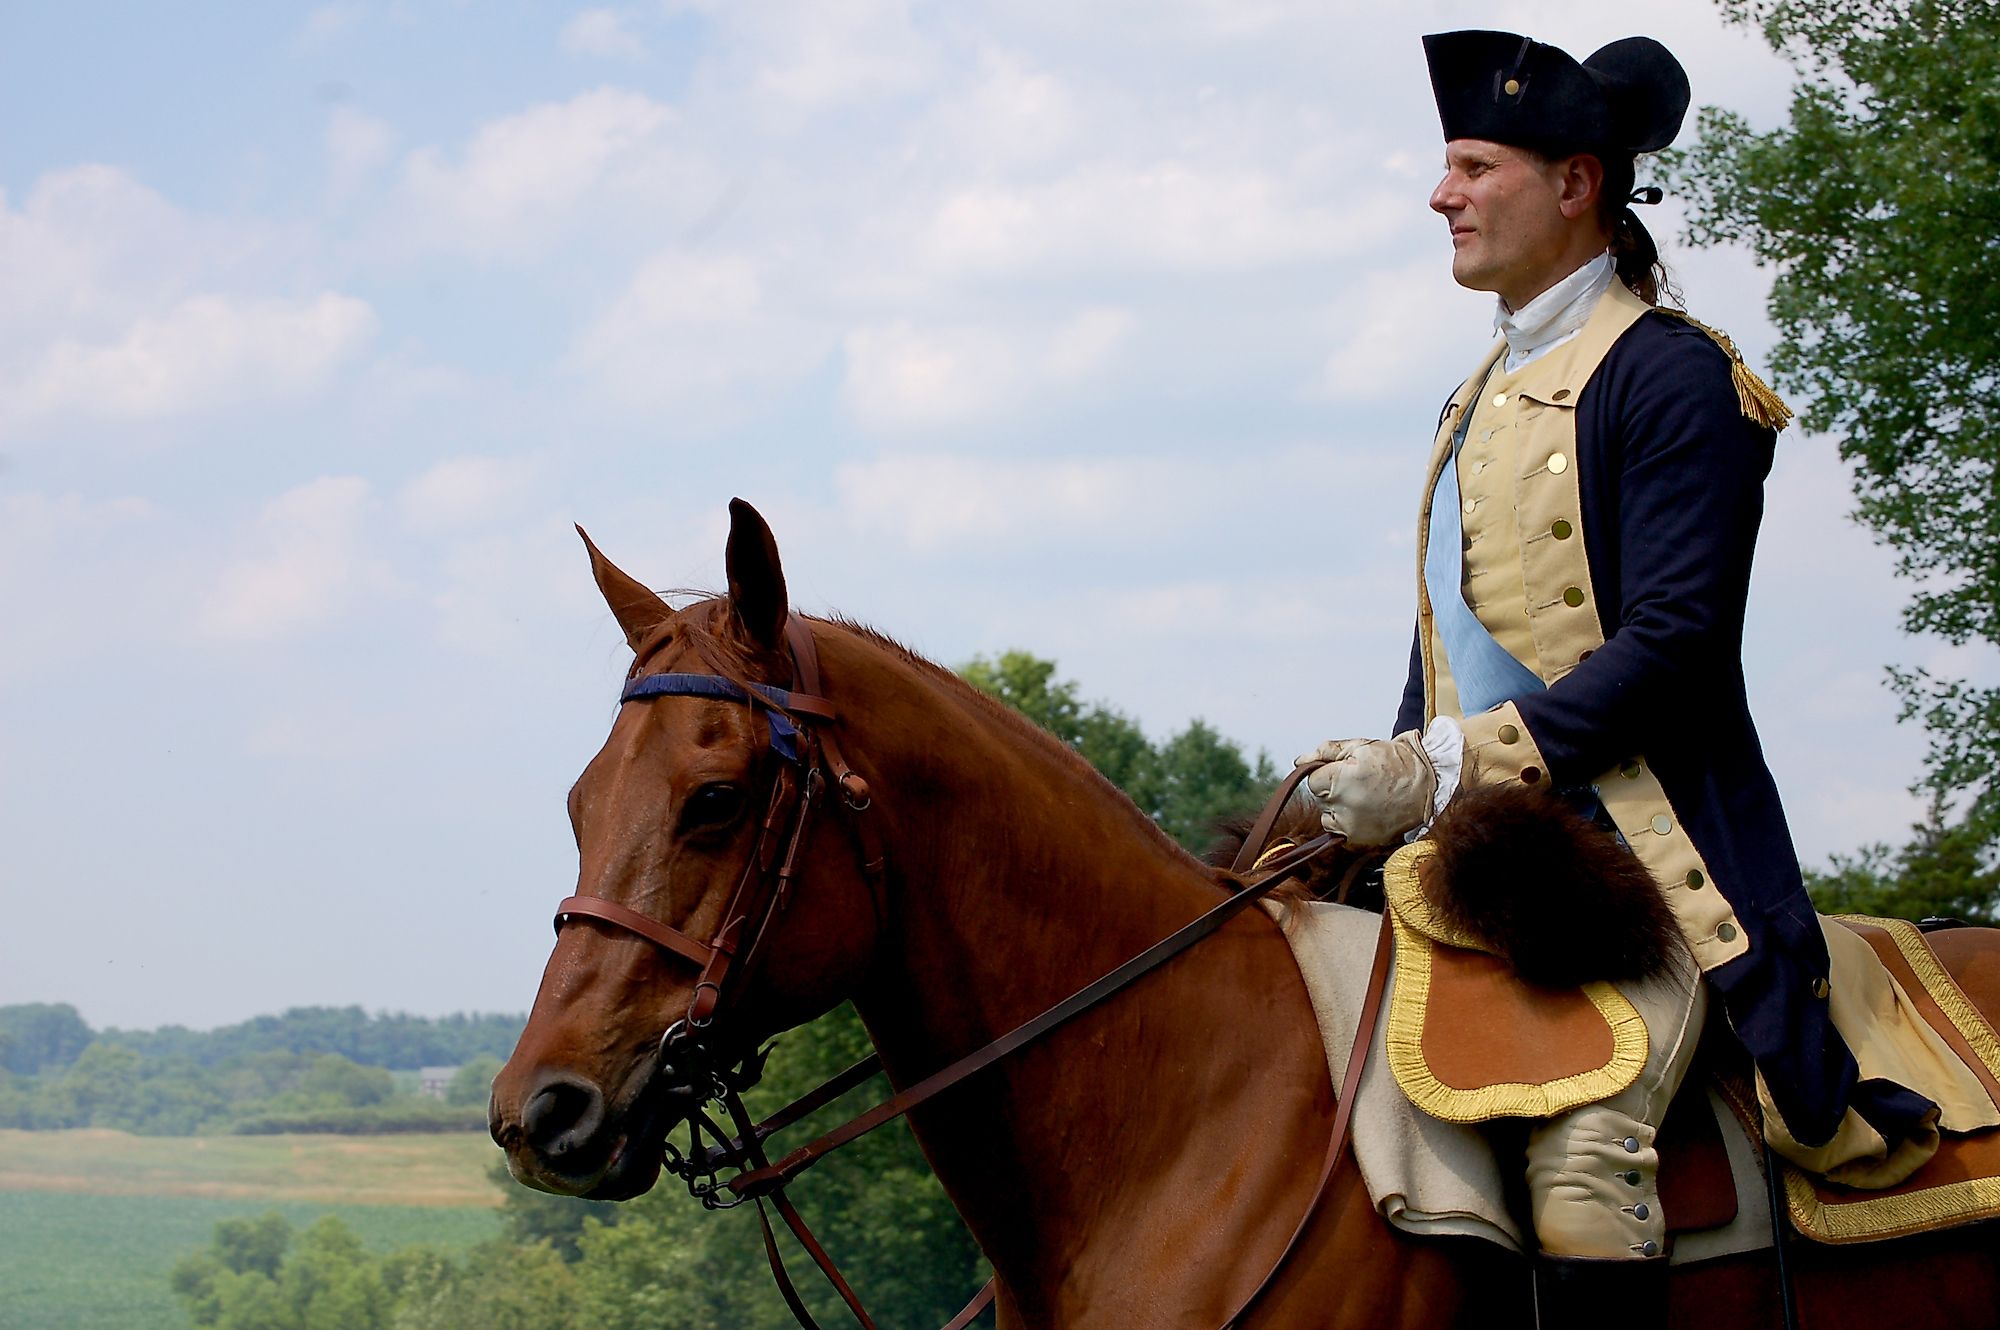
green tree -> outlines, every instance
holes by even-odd
[[[1019,650],[1009,650],[993,660],[978,656],[958,671],[963,678],[1076,749],[1090,763],[1143,807],[1151,806],[1157,785],[1155,752],[1134,720],[1106,706],[1081,702],[1075,681],[1055,681],[1056,663]]]
[[[180,1261],[170,1279],[197,1326],[213,1326],[221,1330],[387,1330],[394,1305],[378,1259],[367,1252],[357,1236],[336,1216],[326,1215],[298,1235],[274,1212],[254,1221],[232,1220],[219,1223],[208,1249]]]
[[[1964,824],[1946,825],[1934,812],[1932,820],[1912,827],[1912,839],[1899,847],[1874,844],[1851,856],[1834,856],[1829,869],[1807,873],[1808,887],[1822,911],[1834,913],[1913,918],[1935,916],[1985,924],[2000,924],[2000,871],[1982,861],[1980,839]]]
[[[385,1102],[394,1091],[394,1077],[383,1067],[362,1066],[338,1054],[329,1053],[316,1058],[299,1083],[294,1093],[307,1104],[358,1107]]]
[[[1836,435],[1853,472],[1860,520],[1891,548],[1913,589],[1902,618],[1905,628],[1959,646],[2000,644],[2000,250],[1992,239],[2000,225],[2000,0],[1720,0],[1730,20],[1757,27],[1798,72],[1787,125],[1759,134],[1741,114],[1713,107],[1701,110],[1695,144],[1671,159],[1673,173],[1690,200],[1690,238],[1698,244],[1740,243],[1775,272],[1768,308],[1780,338],[1772,360],[1779,385],[1800,397],[1806,428]],[[1916,669],[1890,671],[1906,715],[1925,724],[1931,749],[1922,785],[1941,815],[1933,840],[1838,864],[1822,889],[1911,870],[1930,876],[1949,863],[1992,865],[2000,837],[2000,687]],[[1910,887],[1935,892],[1939,884],[1927,877]]]
[[[509,1239],[519,1245],[545,1244],[567,1262],[576,1260],[580,1253],[578,1244],[588,1221],[604,1225],[616,1224],[630,1209],[615,1202],[590,1200],[551,1194],[515,1183],[503,1157],[495,1159],[489,1167],[489,1176],[502,1191],[503,1201],[501,1213],[503,1230]]]
[[[1205,850],[1222,819],[1257,808],[1279,778],[1267,755],[1260,754],[1254,767],[1246,760],[1239,745],[1224,738],[1199,718],[1160,747],[1157,761],[1160,783],[1157,819],[1168,832],[1190,849]]]
[[[96,1037],[74,1007],[68,1004],[33,1003],[0,1007],[0,1066],[15,1074],[32,1075],[45,1069],[60,1068],[75,1060]]]
[[[1261,753],[1254,766],[1246,760],[1240,747],[1200,720],[1156,747],[1132,719],[1106,705],[1081,702],[1075,681],[1056,681],[1057,663],[1014,649],[992,660],[979,656],[959,670],[963,678],[1072,746],[1180,843],[1194,851],[1205,850],[1219,820],[1257,805],[1278,778],[1267,757]]]
[[[446,1089],[445,1102],[452,1105],[483,1106],[489,1102],[492,1083],[503,1065],[502,1060],[491,1055],[483,1054],[461,1065],[454,1074]]]

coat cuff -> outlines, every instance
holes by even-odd
[[[1508,702],[1490,711],[1463,719],[1464,767],[1461,780],[1466,787],[1488,786],[1514,782],[1533,786],[1546,783],[1548,767],[1514,702]]]

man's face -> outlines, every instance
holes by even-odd
[[[1552,163],[1533,151],[1481,140],[1459,139],[1446,145],[1445,174],[1429,199],[1429,206],[1448,221],[1451,232],[1454,280],[1470,289],[1495,292],[1514,310],[1566,274],[1561,268],[1570,243],[1571,221],[1564,216],[1562,163]]]

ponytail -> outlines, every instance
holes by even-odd
[[[1634,189],[1636,165],[1633,157],[1600,158],[1604,167],[1604,180],[1599,202],[1599,218],[1610,234],[1610,250],[1619,280],[1649,305],[1661,305],[1665,300],[1678,308],[1682,298],[1660,256],[1656,242],[1633,209],[1634,204],[1658,204],[1664,195],[1657,185]]]

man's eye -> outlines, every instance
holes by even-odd
[[[743,795],[741,790],[730,784],[710,784],[696,791],[686,802],[683,814],[683,825],[691,829],[722,826],[735,820],[743,808]]]

